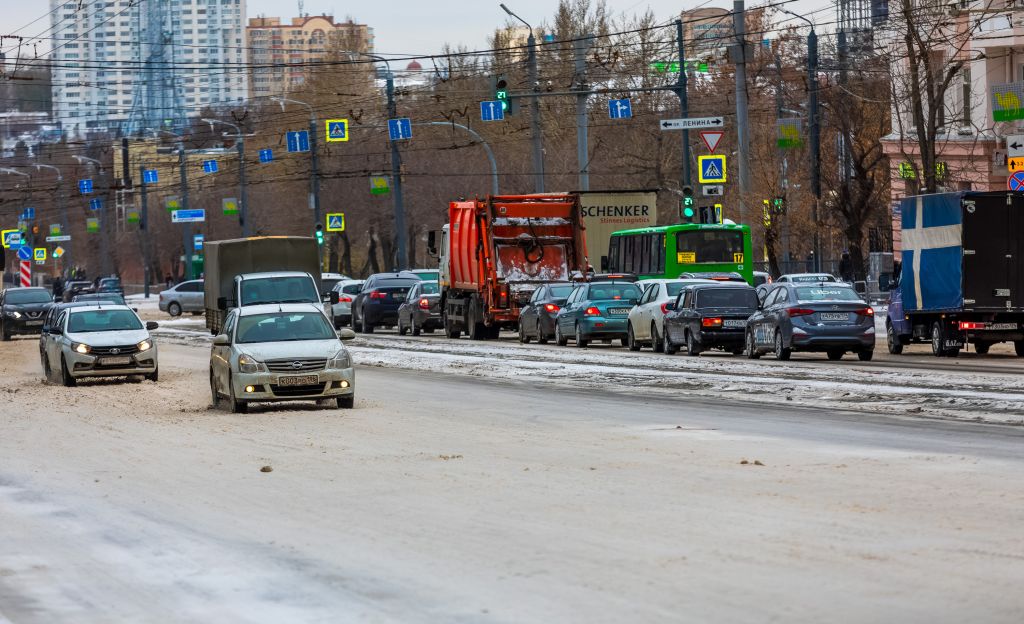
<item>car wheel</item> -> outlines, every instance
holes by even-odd
[[[774,350],[776,358],[783,361],[790,359],[792,349],[784,347],[784,344],[781,332],[777,330],[774,336]]]
[[[690,356],[700,356],[701,351],[692,333],[693,332],[686,332],[686,340],[687,354]]]
[[[404,327],[401,321],[401,319],[399,319],[397,327],[399,336],[404,336],[408,333],[408,329]]]
[[[452,323],[445,317],[444,324],[444,329],[446,337],[450,339],[458,339],[461,334],[461,330],[455,328],[453,323]]]
[[[75,378],[70,374],[66,365],[66,361],[62,355],[61,362],[61,381],[63,386],[68,387],[72,387],[76,386],[77,382]]]
[[[858,360],[867,362],[871,361],[873,357],[873,350],[863,350],[858,352]]]
[[[579,324],[576,324],[575,329],[575,343],[576,347],[580,348],[584,348],[588,346],[589,340],[585,338],[583,333]]]
[[[1014,346],[1015,352],[1018,357],[1024,357],[1024,340],[1014,341]]]
[[[229,376],[228,384],[229,394],[229,400],[230,408],[232,413],[247,413],[248,409],[248,404],[246,401],[237,399],[234,390],[233,379]]]
[[[521,319],[518,325],[518,334],[519,342],[523,344],[527,344],[530,342],[530,338],[527,334],[523,323]]]
[[[670,338],[666,335],[661,341],[662,348],[662,352],[668,355],[674,355],[679,351],[679,347],[672,342]]]
[[[159,370],[158,368],[152,373],[148,374],[144,376],[147,380],[154,382],[158,382],[159,378]]]
[[[886,331],[887,349],[890,354],[897,355],[901,354],[903,350],[903,344],[896,332],[894,327],[891,322],[887,321],[886,326]]]
[[[641,348],[639,344],[635,339],[633,327],[631,321],[628,324],[626,344],[627,348],[631,351],[640,351]]]
[[[332,316],[332,323],[335,330],[335,331],[339,331],[342,327],[342,325],[339,318],[335,317]]]
[[[48,357],[44,353],[42,356],[42,364],[44,375],[44,382],[49,383],[52,379],[52,372],[49,361]]]
[[[177,317],[181,315],[182,311],[181,305],[177,302],[171,302],[168,306],[168,311],[169,315],[173,317]]]
[[[747,331],[745,341],[745,354],[748,359],[759,359],[761,354],[757,349],[754,339],[753,331]]]
[[[11,341],[11,334],[7,330],[6,324],[2,324],[4,325],[0,325],[0,335],[3,341]]]
[[[337,397],[336,402],[337,408],[342,409],[350,409],[354,408],[355,401],[355,397],[354,393],[346,396]]]
[[[537,340],[538,344],[548,344],[548,339],[544,333],[541,326],[539,318],[536,324],[536,332]]]
[[[414,336],[420,336],[421,334],[421,327],[416,324],[414,319],[412,322],[411,329],[411,334]]]
[[[945,332],[940,322],[936,321],[932,326],[931,341],[933,355],[940,357],[957,357],[960,350],[959,348],[946,348],[943,346],[945,342]]]
[[[219,405],[220,401],[220,397],[216,387],[215,375],[211,366],[209,376],[210,381],[211,399],[211,404],[213,409],[217,409]]]
[[[651,328],[652,350],[658,353],[665,352],[666,339],[660,335],[655,324],[652,320]]]
[[[365,319],[365,315],[360,315],[360,329],[361,333],[366,334],[372,334],[374,331],[374,326]]]
[[[991,343],[983,342],[978,342],[974,344],[975,352],[980,355],[984,355],[988,353],[991,347]]]
[[[828,359],[832,361],[836,361],[841,360],[845,352],[841,350],[828,350],[827,355]]]
[[[560,325],[556,321],[555,330],[555,341],[558,346],[567,346],[568,342],[568,337],[564,336],[561,331]]]
[[[628,347],[628,338],[620,338],[620,343],[622,347]]]

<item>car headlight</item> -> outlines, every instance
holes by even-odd
[[[82,354],[87,354],[91,352],[91,347],[85,344],[81,343],[72,343],[71,348],[76,352]]]
[[[9,312],[8,315],[9,316],[16,319],[20,319],[22,316],[21,312],[16,311],[12,311],[14,312]]]
[[[144,340],[137,344],[137,349],[141,352],[147,351],[152,348],[153,344],[152,344],[151,340]]]
[[[245,354],[239,355],[238,362],[239,372],[244,373],[249,373],[266,372],[266,368],[262,363],[250,356]]]
[[[328,368],[333,369],[345,369],[353,367],[351,357],[348,351],[342,348],[328,363]]]

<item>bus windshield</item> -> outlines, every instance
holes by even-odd
[[[705,264],[742,263],[744,259],[744,237],[742,231],[726,230],[701,230],[680,231],[676,235],[677,254],[681,264]]]

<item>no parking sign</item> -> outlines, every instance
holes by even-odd
[[[1019,171],[1011,174],[1008,179],[1008,189],[1012,191],[1024,191],[1024,171]]]

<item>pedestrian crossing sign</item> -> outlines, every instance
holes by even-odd
[[[326,120],[326,140],[329,142],[344,142],[349,140],[348,129],[348,119],[335,119],[333,120]]]
[[[344,213],[330,213],[326,215],[326,230],[329,232],[340,232],[345,230],[345,222]]]
[[[34,259],[38,262],[45,262],[47,259],[47,248],[34,248]]]
[[[726,155],[703,155],[698,157],[699,171],[699,182],[703,184],[717,184],[726,182]]]

